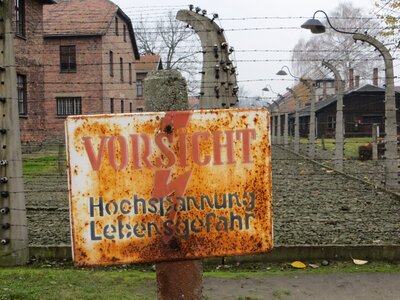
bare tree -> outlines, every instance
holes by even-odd
[[[400,41],[399,43],[400,33],[399,29],[400,23],[400,0],[390,0],[392,1],[384,0],[376,0],[375,3],[378,9],[378,15],[383,21],[385,28],[380,32],[381,36],[385,37],[389,43],[393,43],[396,48],[400,48]]]
[[[315,79],[324,75],[328,72],[320,67],[322,60],[332,61],[335,66],[343,75],[343,79],[347,79],[347,70],[352,67],[362,79],[372,78],[372,69],[383,65],[382,59],[378,57],[378,53],[374,52],[370,47],[361,45],[361,43],[355,44],[351,34],[345,34],[333,31],[327,23],[326,25],[327,30],[325,34],[313,35],[308,40],[300,39],[294,48],[292,58],[293,68],[297,75],[309,77]],[[367,18],[362,17],[364,14],[362,8],[356,8],[350,3],[346,2],[340,4],[335,11],[328,14],[331,22],[334,27],[343,31],[352,32],[356,31],[362,33],[367,32],[371,35],[376,35],[378,32],[379,23]]]
[[[175,13],[170,11],[166,16],[161,18],[155,22],[141,18],[135,22],[135,32],[140,54],[152,53],[161,55],[165,69],[176,69],[182,72],[187,80],[190,95],[195,95],[199,93],[199,73],[201,70],[201,45],[197,35],[194,31],[186,26],[186,24],[175,19]]]

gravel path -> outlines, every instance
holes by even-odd
[[[276,245],[326,245],[343,244],[356,245],[379,244],[400,244],[400,200],[389,194],[376,190],[372,186],[350,179],[279,148],[273,148],[273,194],[274,216],[274,237]],[[70,244],[68,203],[67,194],[67,180],[65,176],[56,175],[44,177],[35,176],[25,179],[25,184],[28,213],[29,236],[31,245],[61,245]],[[353,174],[361,170],[368,170],[369,177],[374,178],[374,171],[368,163],[347,162],[347,169]]]

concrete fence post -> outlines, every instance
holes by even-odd
[[[293,89],[287,88],[287,89],[292,95],[295,99],[295,114],[294,133],[294,151],[297,153],[299,153],[300,148],[300,144],[299,123],[299,117],[300,103],[300,99]]]
[[[393,58],[386,46],[376,39],[369,35],[356,33],[352,36],[355,41],[360,41],[365,42],[375,47],[383,57],[385,65],[385,136],[384,134],[385,152],[384,158],[385,166],[385,185],[390,188],[398,188],[399,184],[398,179],[398,164],[399,156],[398,158],[397,121],[396,111],[397,111],[395,95],[394,77]]]
[[[13,45],[14,31],[11,26],[11,20],[13,5],[14,2],[9,0],[0,1],[0,13],[1,17],[0,24],[1,37],[0,44],[1,51],[0,58],[0,79],[1,83],[0,88],[0,132],[0,206],[0,266],[6,266],[21,265],[27,263],[29,258],[27,224],[22,172],[22,156],[21,152],[17,88],[17,82],[14,51]]]
[[[287,147],[288,147],[289,143],[289,117],[288,113],[285,113],[284,116],[284,146]]]
[[[323,61],[322,65],[329,69],[333,72],[335,76],[337,93],[336,92],[337,101],[336,110],[335,133],[335,144],[334,163],[334,167],[339,171],[343,171],[344,147],[343,109],[343,102],[344,90],[343,81],[340,74],[336,68],[329,62]]]
[[[281,115],[278,110],[277,117],[277,138],[276,143],[279,145],[281,145],[282,141],[282,130],[281,132],[282,128]]]
[[[156,270],[158,293],[158,299],[162,300],[187,299],[203,299],[202,292],[202,264],[200,260],[189,260],[185,261],[167,262],[156,263]],[[144,99],[145,97],[145,111],[169,111],[184,110],[188,109],[188,100],[186,81],[177,70],[163,70],[149,74],[145,80]]]
[[[379,160],[378,159],[378,124],[374,123],[372,126],[372,159],[375,161]]]
[[[301,79],[301,82],[307,86],[307,87],[310,91],[310,118],[309,125],[308,146],[308,154],[311,160],[315,158],[315,139],[316,133],[315,112],[315,96],[316,98],[315,92],[315,88],[314,83],[309,80],[305,79]]]

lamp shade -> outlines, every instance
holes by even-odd
[[[289,75],[287,73],[287,72],[282,69],[276,73],[276,75],[283,76]]]
[[[311,32],[316,34],[320,33],[324,33],[326,30],[325,26],[317,19],[313,18],[314,19],[309,19],[303,24],[300,26],[303,28],[311,30]]]

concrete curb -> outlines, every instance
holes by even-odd
[[[327,260],[330,261],[340,261],[349,260],[353,258],[377,261],[400,261],[400,245],[361,245],[357,246],[341,245],[326,245],[322,246],[301,245],[297,246],[276,246],[270,253],[254,255],[238,256],[219,258],[214,258],[206,259],[204,263],[215,264],[231,264],[239,262],[243,263],[258,262],[285,262],[298,260],[309,261]],[[65,246],[33,246],[29,247],[30,257],[49,259],[72,259],[71,247],[67,245]]]

